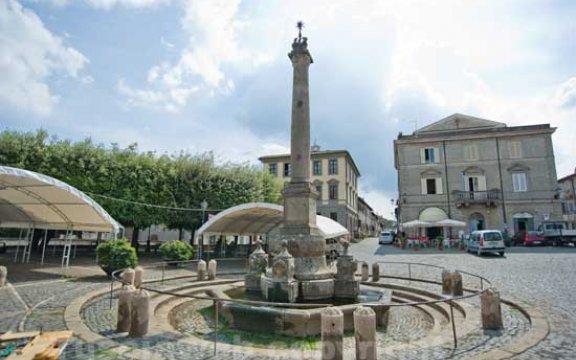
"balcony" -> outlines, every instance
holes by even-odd
[[[487,207],[494,207],[498,205],[500,200],[500,189],[494,189],[487,191],[452,191],[452,199],[457,207],[467,207],[474,204],[483,204]]]

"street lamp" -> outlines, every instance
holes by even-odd
[[[206,211],[208,207],[208,203],[205,199],[200,203],[201,213],[201,222],[200,227],[204,224],[205,214]],[[202,259],[204,243],[204,238],[202,233],[201,236],[199,240],[200,244],[199,245],[199,252],[198,250],[199,255],[199,259]]]

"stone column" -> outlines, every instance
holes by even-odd
[[[131,319],[132,297],[135,292],[135,288],[131,285],[127,285],[122,288],[118,293],[118,302],[117,323],[116,332],[129,332],[131,324]]]
[[[321,328],[322,350],[322,360],[343,360],[343,343],[344,321],[344,316],[342,311],[336,307],[329,307],[322,310],[321,315]]]
[[[452,278],[451,284],[452,288],[452,295],[455,296],[462,296],[463,294],[463,286],[462,275],[458,271],[454,271],[451,278]]]
[[[8,271],[7,267],[3,266],[0,266],[0,288],[4,287],[6,285],[7,281],[7,277]]]
[[[503,328],[502,314],[501,309],[500,296],[498,291],[494,289],[488,289],[481,294],[481,311],[482,323],[483,329],[488,330],[499,330]]]
[[[373,263],[372,266],[372,281],[374,282],[378,282],[380,278],[379,265],[378,263]]]
[[[369,280],[369,267],[367,262],[362,262],[361,269],[361,281],[364,282]]]
[[[150,297],[148,292],[144,290],[140,290],[132,295],[131,321],[131,325],[129,331],[129,337],[142,337],[146,335],[148,331],[149,327],[150,307]]]
[[[208,262],[208,280],[213,280],[216,278],[217,268],[217,261],[213,259]]]
[[[128,268],[122,272],[121,277],[122,280],[125,285],[134,285],[135,273],[134,269],[130,268]]]
[[[356,344],[356,360],[377,360],[376,339],[376,315],[373,309],[361,306],[357,308],[354,312],[355,346]]]
[[[452,292],[452,273],[448,270],[443,270],[442,273],[442,294],[445,295],[450,295]]]
[[[206,263],[204,260],[200,260],[197,265],[197,279],[198,281],[202,281],[205,280],[206,274]]]
[[[134,269],[135,274],[134,279],[134,284],[135,288],[139,289],[141,287],[143,280],[144,270],[142,267],[138,266]]]

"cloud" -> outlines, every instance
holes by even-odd
[[[576,107],[576,77],[572,77],[560,85],[555,95],[555,101],[559,108],[564,109],[568,109]]]
[[[0,84],[0,101],[20,109],[30,110],[39,115],[48,115],[58,100],[58,96],[53,94],[48,83],[50,78],[57,74],[63,74],[73,78],[78,78],[80,72],[88,62],[87,58],[74,48],[66,46],[61,38],[51,33],[33,11],[23,8],[21,4],[13,0],[0,1],[0,58],[0,73],[2,77]]]
[[[83,0],[92,7],[101,9],[108,10],[116,6],[121,6],[133,8],[152,7],[162,5],[169,4],[171,0]],[[65,6],[72,2],[71,0],[51,0],[50,2],[55,5],[60,7]]]

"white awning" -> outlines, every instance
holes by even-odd
[[[0,227],[13,228],[25,228],[32,227],[59,230],[69,230],[117,233],[122,226],[117,222],[95,201],[79,190],[63,182],[49,176],[26,170],[4,166],[0,166]]]
[[[439,208],[434,207],[430,207],[425,209],[420,213],[419,220],[432,223],[447,219],[448,219],[448,217],[445,212],[445,211]]]
[[[214,216],[200,227],[196,233],[195,238],[199,237],[202,233],[214,233],[226,235],[247,235],[266,234],[281,224],[283,220],[283,206],[269,203],[247,203],[232,207],[221,212]],[[317,225],[323,234],[325,238],[330,238],[349,234],[348,230],[343,226],[337,222],[329,218],[323,216],[317,215]]]

